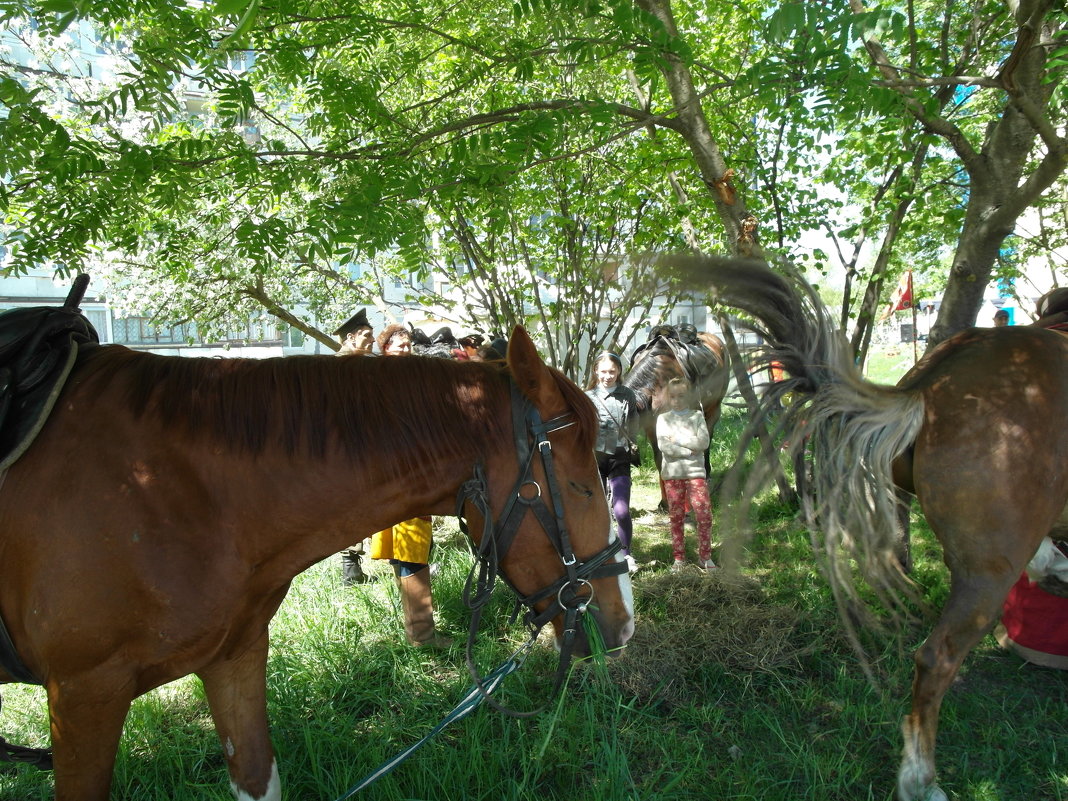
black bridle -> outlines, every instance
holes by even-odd
[[[590,579],[621,575],[627,570],[626,563],[613,560],[622,546],[618,539],[582,563],[577,560],[564,519],[562,495],[555,471],[549,434],[575,424],[570,412],[543,422],[536,407],[511,382],[511,402],[514,438],[520,472],[499,519],[495,524],[489,504],[488,487],[482,462],[476,463],[471,478],[460,487],[457,498],[457,514],[461,530],[471,538],[476,560],[469,573],[464,592],[464,602],[472,611],[466,654],[468,666],[476,685],[489,703],[500,711],[518,717],[528,717],[536,712],[520,713],[503,708],[491,699],[472,657],[472,649],[484,607],[489,600],[498,577],[503,578],[518,596],[513,621],[524,604],[528,608],[522,619],[531,634],[526,649],[534,643],[542,627],[560,613],[564,615],[563,636],[560,645],[560,659],[553,690],[554,696],[561,688],[577,637],[580,618],[595,597]],[[528,511],[535,515],[560,558],[564,569],[563,575],[550,585],[527,596],[522,595],[499,571],[500,560],[507,554]],[[469,502],[478,510],[484,521],[482,540],[475,546],[464,517],[464,506]],[[540,485],[534,480],[533,467],[535,455],[540,456],[548,495],[547,503]],[[534,605],[551,598],[548,606],[539,614]]]

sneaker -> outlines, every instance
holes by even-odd
[[[706,559],[708,560],[703,560],[700,564],[701,568],[707,572],[711,573],[718,570],[718,566],[710,559]]]
[[[684,569],[686,564],[685,560],[681,559],[676,559],[671,567],[671,572],[677,573]]]
[[[628,569],[629,574],[638,571],[639,565],[631,554],[626,554],[625,559]]]

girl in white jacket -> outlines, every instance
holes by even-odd
[[[698,538],[699,567],[710,572],[717,569],[711,558],[711,537],[712,515],[703,454],[709,443],[709,434],[702,411],[694,407],[689,384],[681,378],[674,378],[668,384],[666,390],[669,410],[658,415],[656,426],[658,444],[663,456],[661,470],[669,510],[674,560],[673,570],[678,572],[685,564],[684,526],[687,502],[694,512]]]

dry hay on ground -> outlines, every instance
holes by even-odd
[[[801,659],[820,647],[809,635],[797,632],[802,612],[770,602],[754,579],[724,571],[709,575],[694,568],[686,571],[639,577],[634,583],[637,614],[635,634],[622,656],[609,664],[614,679],[624,693],[645,702],[691,703],[708,663],[713,661],[723,672],[739,675],[761,672],[774,674],[799,670]]]

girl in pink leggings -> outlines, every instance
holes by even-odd
[[[669,512],[674,560],[672,570],[679,571],[685,564],[684,526],[687,504],[694,511],[698,540],[699,568],[710,572],[717,568],[711,558],[711,540],[712,514],[703,455],[709,444],[709,434],[702,411],[694,406],[689,384],[680,377],[669,381],[667,388],[668,411],[661,413],[657,419],[656,432],[659,447],[663,455],[661,470]]]

